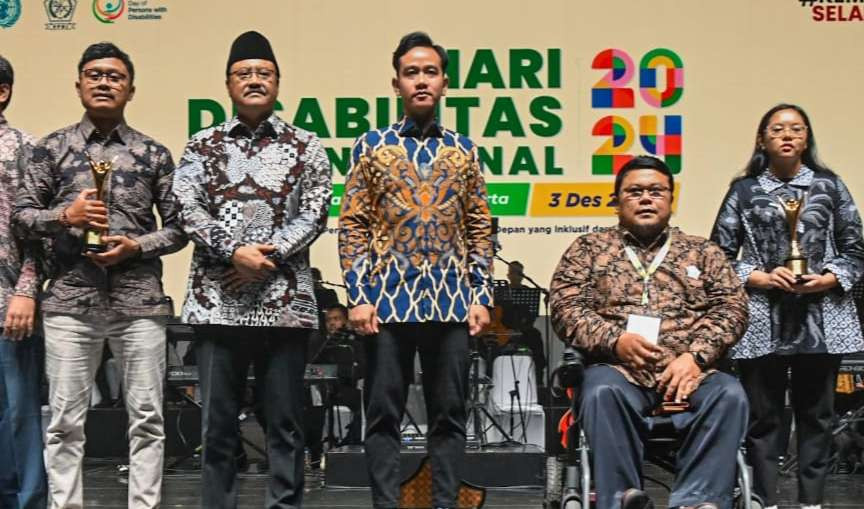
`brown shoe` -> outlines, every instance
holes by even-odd
[[[621,509],[654,509],[654,503],[643,490],[631,488],[624,493],[621,499]]]

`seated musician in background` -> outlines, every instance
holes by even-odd
[[[304,412],[307,438],[306,444],[310,452],[310,464],[314,469],[319,467],[323,450],[322,435],[326,410],[328,405],[345,406],[351,410],[352,416],[347,435],[341,438],[340,444],[360,444],[360,413],[361,397],[357,382],[364,377],[365,367],[364,350],[349,326],[347,306],[337,303],[324,308],[325,324],[324,334],[316,334],[311,343],[309,360],[313,364],[337,364],[339,380],[332,392],[325,383],[314,383],[310,385],[306,395]],[[331,421],[329,427],[330,437],[339,436],[334,429],[335,423]]]
[[[529,310],[527,305],[519,303],[519,299],[513,296],[520,290],[527,291],[539,291],[523,284],[524,276],[524,264],[519,261],[512,261],[508,264],[507,277],[511,301],[504,301],[500,302],[503,312],[503,325],[516,332],[497,354],[511,354],[526,350],[530,351],[534,365],[538,392],[545,379],[543,375],[546,364],[542,334],[534,325],[537,316]]]
[[[324,352],[324,362],[339,364],[339,383],[336,401],[340,404],[346,406],[352,411],[353,417],[347,441],[359,443],[360,435],[360,415],[361,395],[358,387],[359,383],[365,376],[365,354],[362,342],[358,340],[350,326],[347,307],[341,304],[336,304],[327,308],[325,312],[325,323],[329,344],[336,347]]]
[[[510,289],[516,289],[527,288],[522,282],[524,278],[524,265],[519,261],[513,261],[508,264],[507,277]]]
[[[731,508],[736,472],[736,454],[746,431],[748,404],[742,387],[734,377],[713,369],[728,347],[739,340],[748,322],[747,296],[724,254],[715,244],[669,226],[674,178],[664,162],[654,157],[640,156],[625,164],[615,178],[619,227],[578,237],[562,257],[551,282],[551,312],[554,328],[561,339],[584,350],[596,364],[587,368],[581,394],[581,421],[591,446],[598,508],[653,508],[653,503],[641,489],[642,439],[653,427],[652,412],[670,413],[675,429],[683,434],[677,461],[676,483],[669,499],[669,507]]]

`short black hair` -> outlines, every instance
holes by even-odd
[[[664,161],[656,157],[647,155],[639,155],[624,164],[618,172],[615,179],[614,188],[615,196],[619,195],[621,185],[626,174],[632,170],[647,169],[658,171],[668,177],[670,190],[674,190],[674,177],[671,171]]]
[[[336,303],[328,306],[325,309],[325,313],[330,311],[332,310],[336,310],[340,311],[347,319],[349,313],[348,308],[344,305],[340,303]]]
[[[434,44],[430,36],[424,32],[417,31],[408,34],[402,37],[396,49],[393,54],[392,63],[394,69],[398,76],[401,57],[415,47],[428,47],[434,49],[439,55],[441,62],[442,72],[446,72],[448,66],[449,58],[447,52],[442,46]]]
[[[122,61],[128,71],[129,75],[130,84],[134,82],[135,73],[133,64],[129,56],[114,44],[110,42],[101,42],[89,45],[83,53],[78,65],[78,73],[82,74],[85,64],[91,61],[106,58],[116,58]]]
[[[10,62],[0,54],[0,85],[9,85],[10,89],[10,96],[6,101],[0,104],[0,111],[5,110],[11,100],[11,89],[14,83],[14,71]]]

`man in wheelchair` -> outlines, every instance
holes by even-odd
[[[640,155],[623,166],[614,181],[619,225],[608,230],[579,237],[563,255],[551,282],[551,313],[555,331],[562,340],[580,349],[593,364],[586,369],[581,393],[580,420],[594,455],[592,462],[598,508],[651,508],[654,504],[642,489],[641,472],[645,439],[655,422],[655,415],[668,415],[681,437],[675,484],[669,499],[669,507],[731,508],[736,474],[736,455],[746,430],[748,406],[743,389],[735,378],[714,368],[728,347],[739,340],[748,322],[747,296],[723,252],[709,240],[685,234],[669,224],[675,179],[663,160]]]

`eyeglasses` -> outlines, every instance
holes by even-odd
[[[621,195],[628,200],[638,200],[647,192],[649,197],[653,200],[659,199],[665,196],[666,193],[671,190],[667,187],[655,186],[648,188],[644,188],[635,186],[633,187],[629,187],[621,191]]]
[[[778,138],[788,132],[793,138],[804,138],[808,130],[807,125],[795,124],[791,125],[775,124],[764,129],[770,138]]]
[[[127,76],[124,74],[114,71],[102,71],[94,69],[82,70],[82,74],[88,83],[95,84],[100,83],[103,77],[107,78],[108,84],[116,87],[126,82]]]
[[[275,71],[267,69],[259,69],[245,68],[229,73],[235,76],[241,81],[248,81],[252,79],[253,75],[255,75],[263,81],[268,82],[272,80],[276,74]]]

